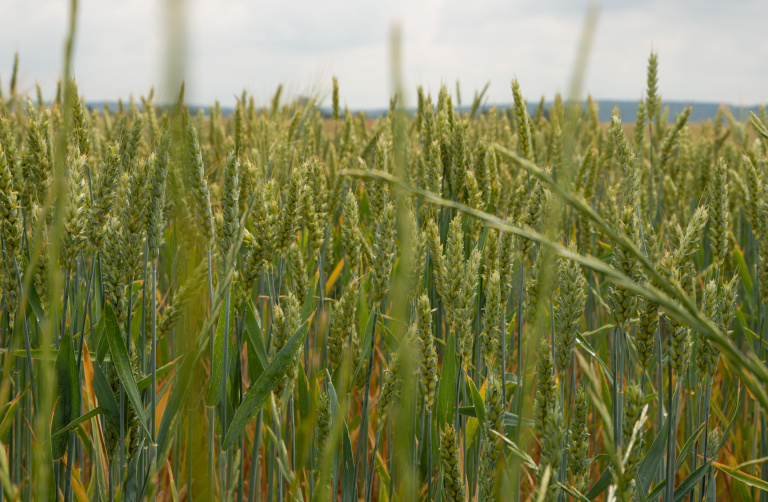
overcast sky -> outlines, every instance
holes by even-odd
[[[459,78],[464,103],[489,80],[489,102],[510,103],[510,79],[517,77],[527,98],[533,100],[544,94],[550,100],[556,92],[566,93],[588,4],[582,0],[388,0],[302,0],[298,1],[188,0],[185,8],[187,102],[207,105],[217,98],[227,107],[244,88],[263,104],[282,82],[290,97],[317,91],[328,105],[332,75],[339,78],[342,103],[354,108],[386,108],[391,90],[389,43],[392,22],[400,22],[403,36],[403,76],[408,104],[415,103],[415,86],[422,85],[435,96],[442,82],[454,89]],[[664,99],[751,105],[768,101],[768,0],[636,0],[602,2],[584,89],[598,99],[638,99],[644,93],[646,61],[652,47],[660,56],[660,91]],[[125,99],[163,85],[166,38],[164,0],[80,0],[74,67],[80,91],[89,101]],[[19,89],[33,93],[38,81],[46,98],[52,97],[60,74],[69,0],[0,0],[0,80],[7,93],[14,53],[20,52]]]

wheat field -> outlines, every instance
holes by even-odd
[[[672,118],[660,97],[657,54],[647,61],[647,89],[634,124],[598,122],[597,103],[574,104],[558,95],[529,114],[523,77],[510,83],[511,108],[483,107],[479,92],[470,107],[459,109],[444,86],[435,97],[418,88],[418,109],[410,113],[396,94],[387,114],[373,120],[340,108],[340,83],[333,78],[330,109],[322,109],[319,98],[285,100],[281,87],[266,105],[243,92],[232,115],[225,117],[218,103],[191,115],[181,88],[171,104],[155,105],[153,91],[136,102],[89,110],[74,81],[65,79],[50,104],[16,92],[16,68],[0,101],[0,238],[2,242],[2,316],[0,320],[0,500],[222,500],[402,501],[415,500],[657,501],[768,500],[768,325],[768,120],[764,109],[742,122],[723,107],[713,121],[689,125],[690,108]]]

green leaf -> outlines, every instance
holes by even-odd
[[[710,467],[711,461],[705,463],[690,474],[674,491],[674,502],[682,502],[690,493],[707,473]]]
[[[722,435],[720,441],[714,454],[712,459],[716,459],[720,451],[723,448],[729,437],[730,431],[735,421],[739,411],[740,407],[741,399],[741,394],[739,390],[736,400],[736,405],[734,406],[733,415]]]
[[[476,413],[476,417],[480,423],[480,424],[484,424],[484,418],[485,414],[484,403],[482,398],[475,384],[471,378],[467,375],[465,375],[470,388],[471,395]]]
[[[694,432],[688,439],[680,451],[676,463],[675,467],[675,471],[679,470],[680,466],[685,462],[687,455],[692,447],[694,442],[701,434],[704,428],[705,423],[702,423]]]
[[[109,343],[104,335],[105,329],[105,316],[101,315],[96,328],[95,329],[95,340],[97,349],[96,354],[96,358],[99,365],[103,363],[106,356],[109,352]]]
[[[247,306],[245,318],[247,353],[248,353],[249,375],[252,382],[255,382],[268,364],[263,334],[258,316],[255,313],[251,302],[247,302]]]
[[[170,371],[176,364],[179,361],[180,357],[176,359],[167,363],[156,370],[156,375],[158,379],[163,377],[169,373]],[[137,382],[137,387],[139,391],[143,391],[144,389],[149,388],[152,382],[152,378],[151,373],[138,381]]]
[[[350,380],[350,384],[353,385],[359,372],[362,371],[364,365],[367,364],[369,358],[371,347],[370,348],[374,335],[374,321],[377,316],[377,309],[375,308],[370,314],[365,329],[361,351],[361,357],[357,367],[353,376]]]
[[[128,470],[128,475],[126,481],[124,482],[125,490],[124,500],[128,502],[136,502],[143,500],[143,496],[150,476],[147,476],[142,482],[140,477],[143,477],[143,469],[139,468],[139,463],[142,456],[140,455],[135,455],[131,461]],[[138,451],[142,451],[145,442],[144,438],[139,442]]]
[[[753,291],[753,283],[748,266],[745,259],[744,255],[738,246],[734,245],[732,255],[740,276],[743,285],[746,291],[750,292]],[[751,294],[745,295],[745,297],[750,306],[753,307],[754,300]]]
[[[64,433],[68,432],[78,426],[85,421],[98,415],[105,411],[101,406],[99,406],[77,418],[51,436],[51,439],[57,438],[64,435]]]
[[[263,407],[272,391],[284,377],[303,343],[308,331],[308,320],[305,320],[265,369],[259,378],[251,387],[236,412],[228,429],[222,445],[222,449],[228,449],[240,435],[253,417]]]
[[[528,454],[523,451],[511,440],[499,432],[492,430],[491,432],[501,439],[510,449],[514,455],[521,459],[523,463],[528,467],[532,469],[536,469],[537,465],[534,461]]]
[[[133,374],[125,344],[122,338],[117,318],[111,305],[106,304],[104,308],[105,329],[104,334],[108,341],[111,356],[113,364],[127,396],[131,404],[137,412],[136,414],[141,425],[148,437],[151,437],[146,423],[145,412]]]
[[[108,477],[106,462],[102,462],[102,448],[98,447],[93,449],[94,463],[93,462],[94,467],[93,471],[95,475],[92,479],[94,480],[96,496],[95,495],[94,500],[105,500],[107,492],[106,487],[106,481]],[[91,427],[91,437],[98,437],[100,428],[96,420],[90,423]]]
[[[30,348],[30,355],[33,360],[52,362],[56,360],[58,356],[58,349],[52,348],[48,350]],[[26,359],[27,353],[25,349],[7,350],[9,349],[0,349],[0,354],[9,354],[15,357]],[[17,333],[14,330],[14,339]]]
[[[669,434],[669,415],[665,421],[657,436],[643,459],[637,471],[637,479],[642,488],[643,493],[647,492],[650,487],[651,483],[657,472],[665,453]]]
[[[749,335],[754,341],[759,341],[762,345],[764,350],[768,348],[768,342],[765,338],[761,337],[753,331],[747,327],[746,318],[740,310],[737,314],[737,318],[741,321],[741,327],[745,333]]]
[[[51,426],[51,439],[53,459],[59,459],[66,453],[68,440],[68,436],[55,434],[60,431],[76,417],[80,409],[80,394],[79,375],[71,337],[67,329],[62,338],[56,363],[56,369],[59,397]]]
[[[456,357],[455,348],[454,333],[450,332],[444,354],[437,398],[436,414],[436,423],[438,430],[442,430],[443,426],[447,423],[453,421],[453,416],[455,405]]]
[[[647,500],[658,500],[658,498],[661,492],[666,486],[666,479],[664,479],[659,482],[651,491],[647,496]]]
[[[185,401],[193,368],[196,361],[193,352],[186,356],[182,365],[179,371],[175,376],[174,387],[163,414],[158,431],[157,440],[158,445],[157,452],[158,464],[161,464],[165,459],[170,448],[174,428],[173,426],[176,422],[178,414]]]
[[[222,396],[221,390],[223,385],[223,379],[227,377],[223,370],[223,361],[224,345],[228,337],[229,333],[225,333],[225,317],[227,313],[225,308],[221,308],[220,310],[218,323],[215,334],[209,385],[206,401],[206,406],[213,407],[219,404]]]
[[[558,482],[554,483],[561,489],[567,493],[572,497],[583,502],[590,502],[583,494],[581,494],[573,488],[565,484]]]
[[[37,321],[38,325],[42,324],[43,319],[45,319],[45,313],[42,307],[42,303],[37,292],[35,287],[31,287],[26,290],[28,304],[34,314]]]
[[[341,488],[342,502],[353,502],[354,498],[355,480],[355,464],[353,456],[353,452],[348,428],[345,422],[342,438],[342,463]]]
[[[613,476],[611,471],[609,468],[605,468],[599,478],[595,483],[588,491],[585,495],[589,500],[593,500],[603,493],[610,485],[613,480]]]
[[[2,422],[0,422],[0,441],[4,441],[6,435],[10,429],[15,418],[16,411],[18,407],[20,397],[25,393],[22,393],[12,400],[8,405],[4,416]]]
[[[768,483],[764,480],[755,477],[733,468],[717,462],[711,462],[715,467],[732,477],[748,485],[759,489],[768,492]]]
[[[304,370],[304,365],[299,363],[298,368],[297,388],[298,390],[298,412],[302,420],[306,420],[309,414],[309,393],[308,382]]]
[[[638,502],[648,502],[648,500],[644,490],[642,489],[636,489],[635,492],[637,496]]]
[[[516,414],[509,412],[503,412],[503,418],[505,427],[516,427],[520,424],[525,427],[530,427],[534,426],[534,421],[530,419],[524,418],[520,419]]]
[[[396,352],[399,346],[399,341],[389,328],[380,320],[377,322],[377,326],[381,335],[381,339],[384,343],[385,347],[392,352]]]
[[[364,333],[367,325],[370,314],[367,303],[367,290],[366,285],[367,281],[361,280],[359,289],[357,313],[358,315],[358,333]]]
[[[710,473],[708,479],[707,483],[707,487],[706,502],[716,502],[716,479],[714,473]]]
[[[763,463],[768,462],[768,456],[763,457],[743,462],[734,467],[736,469],[740,470],[746,467],[754,465],[759,465]]]
[[[315,291],[317,294],[307,294],[303,305],[301,311],[301,321],[303,322],[308,320],[315,310],[316,301],[319,294],[319,290],[318,279],[315,279],[310,287],[307,291]]]
[[[107,421],[115,430],[119,430],[120,422],[120,418],[119,408],[112,389],[106,377],[98,364],[93,364],[93,387],[100,406],[103,410]]]
[[[594,349],[583,337],[583,336],[577,333],[577,338],[576,345],[583,349],[586,352],[593,358],[596,359],[603,369],[604,372],[609,381],[610,385],[613,385],[613,376],[609,368],[605,362],[599,357]]]

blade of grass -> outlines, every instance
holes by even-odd
[[[143,404],[135,381],[124,341],[122,337],[117,318],[111,305],[106,304],[104,308],[105,326],[105,335],[108,341],[112,358],[113,364],[127,396],[131,404],[137,412],[136,414],[138,418],[143,430],[148,437],[152,437],[147,426]]]
[[[304,321],[273,359],[245,396],[242,403],[235,413],[230,426],[222,443],[222,448],[227,449],[232,445],[258,411],[262,409],[272,391],[284,376],[302,344],[308,330],[308,321]]]

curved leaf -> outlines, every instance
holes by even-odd
[[[100,407],[103,409],[107,421],[115,430],[119,430],[120,424],[120,416],[118,404],[111,387],[106,377],[98,365],[93,365],[93,388]]]
[[[160,367],[156,371],[156,376],[158,379],[163,377],[170,372],[170,371],[176,364],[179,361],[180,357],[167,363]],[[136,382],[138,391],[142,391],[145,389],[150,387],[152,380],[152,375],[150,374]]]
[[[516,414],[509,412],[504,412],[503,417],[505,427],[517,427],[519,423],[524,427],[530,427],[534,426],[534,421],[523,417],[521,420]]]
[[[613,475],[610,468],[605,468],[601,475],[592,487],[588,491],[585,495],[589,500],[593,500],[603,493],[610,485],[613,480]]]
[[[342,458],[341,493],[343,502],[350,502],[354,501],[355,467],[351,442],[347,425],[345,422],[343,432],[342,441],[343,445]]]
[[[159,428],[157,437],[158,449],[157,447],[158,460],[163,461],[166,457],[170,448],[172,435],[173,426],[176,422],[178,413],[184,402],[189,385],[188,384],[196,358],[190,353],[186,358],[175,378],[174,387],[162,417]]]
[[[303,323],[268,365],[257,381],[251,387],[236,411],[222,444],[222,449],[228,449],[240,435],[251,420],[266,402],[272,391],[284,377],[299,350],[308,331],[308,320]]]
[[[705,423],[702,423],[687,440],[682,448],[678,454],[678,456],[675,467],[675,471],[677,471],[685,461],[688,454],[694,442],[701,434],[704,428]]]
[[[768,482],[745,473],[733,468],[717,462],[711,462],[718,469],[724,472],[730,476],[748,485],[759,489],[768,492]]]
[[[669,419],[668,415],[665,421],[659,432],[638,468],[636,477],[642,488],[643,493],[647,492],[655,475],[658,471],[659,466],[663,459],[665,452],[668,439]],[[677,388],[676,392],[680,391]]]
[[[98,415],[105,411],[101,406],[100,406],[93,409],[77,418],[61,429],[52,435],[52,440],[75,428],[85,421]]]
[[[682,502],[699,483],[703,477],[707,474],[710,468],[711,461],[705,463],[690,474],[674,491],[674,502]]]
[[[5,414],[3,417],[2,422],[0,422],[0,441],[5,441],[5,435],[8,433],[15,418],[16,411],[18,407],[20,397],[26,392],[26,390],[15,397],[7,406],[5,410]]]
[[[263,334],[258,317],[255,313],[251,302],[246,302],[245,328],[248,359],[248,364],[249,376],[252,382],[255,382],[268,364]]]
[[[227,374],[223,371],[223,361],[224,345],[228,337],[229,333],[225,333],[225,327],[226,323],[225,315],[227,315],[226,308],[220,308],[218,323],[215,334],[210,376],[209,387],[206,399],[206,406],[211,407],[218,405],[222,396],[223,379],[227,378]]]
[[[51,426],[51,440],[53,459],[60,459],[66,452],[68,440],[68,435],[56,435],[69,424],[80,411],[80,394],[79,375],[71,337],[68,331],[62,336],[56,363],[56,369],[59,397]]]
[[[118,376],[122,384],[129,401],[137,412],[136,414],[141,425],[148,437],[151,437],[146,423],[145,412],[133,374],[125,344],[122,337],[117,318],[111,305],[106,304],[104,308],[104,315],[105,327],[104,334],[108,342],[112,361]]]
[[[476,413],[476,417],[480,424],[484,424],[485,412],[483,399],[481,395],[473,381],[469,376],[465,374],[467,382],[468,382],[473,403]]]

